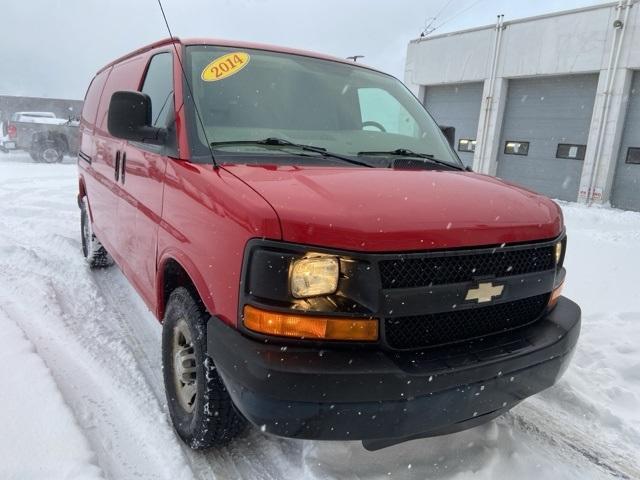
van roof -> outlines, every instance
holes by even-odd
[[[185,46],[192,45],[213,45],[218,46],[262,50],[303,56],[332,61],[356,66],[383,73],[376,69],[360,63],[355,63],[346,59],[331,56],[310,51],[303,50],[284,47],[267,44],[230,40],[207,38],[199,38],[181,39],[177,37],[170,37],[152,43],[137,49],[125,55],[118,58],[101,68],[98,73],[125,60],[165,45],[169,45],[173,43],[178,43]]]

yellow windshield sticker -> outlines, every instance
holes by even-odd
[[[245,67],[250,62],[250,55],[245,52],[232,52],[217,58],[205,67],[201,75],[202,80],[208,82],[218,81],[224,79],[237,73]]]

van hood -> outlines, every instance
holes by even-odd
[[[559,235],[564,227],[560,207],[548,198],[493,177],[468,172],[450,171],[416,171],[381,169],[326,167],[225,165],[226,169],[241,179],[266,199],[274,207],[281,223],[283,240],[290,242],[359,251],[377,252],[408,251],[495,245],[551,239]]]

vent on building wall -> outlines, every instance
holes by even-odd
[[[586,145],[564,144],[558,144],[556,154],[556,158],[563,159],[584,160],[586,151]]]
[[[458,143],[458,151],[463,152],[467,152],[471,153],[475,152],[476,146],[476,140],[474,139],[460,139]]]
[[[629,164],[639,164],[640,166],[640,147],[630,147],[627,152],[626,163]]]
[[[505,144],[504,154],[515,155],[527,156],[529,151],[529,142],[511,141],[507,141]]]

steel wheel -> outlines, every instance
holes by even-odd
[[[175,327],[172,354],[174,365],[173,369],[175,386],[177,394],[177,398],[180,405],[187,413],[192,413],[196,405],[197,391],[196,356],[190,331],[185,320],[180,318]]]
[[[194,292],[181,286],[171,292],[163,317],[162,344],[162,354],[163,374],[169,412],[176,431],[182,440],[193,449],[203,449],[227,444],[243,430],[246,424],[244,418],[237,412],[211,357],[207,353],[207,323],[210,317]]]
[[[54,163],[58,161],[60,156],[60,154],[55,148],[49,147],[45,149],[44,149],[41,155],[42,159],[47,163]]]

